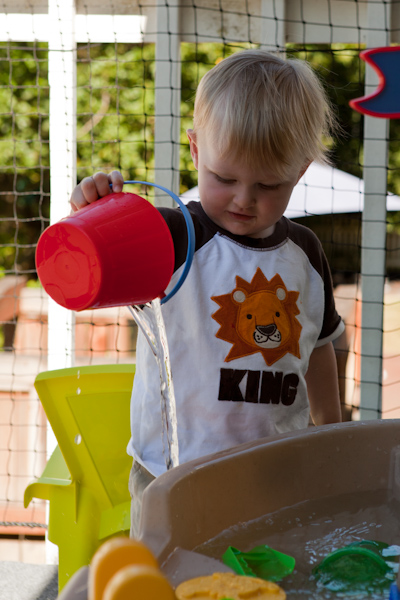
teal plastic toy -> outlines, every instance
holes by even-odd
[[[364,540],[347,545],[331,553],[313,569],[313,575],[318,583],[331,591],[349,594],[365,592],[389,588],[395,577],[392,564],[384,558],[383,551],[389,547],[386,543],[368,540]]]

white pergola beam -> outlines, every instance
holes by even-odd
[[[75,43],[112,43],[116,42],[123,43],[139,43],[143,41],[143,33],[146,29],[147,17],[138,15],[79,15],[74,16],[75,30]],[[49,42],[51,36],[50,23],[51,16],[47,14],[0,13],[0,41]]]

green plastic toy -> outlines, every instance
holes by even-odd
[[[295,565],[295,558],[275,550],[265,545],[260,545],[247,552],[242,552],[233,547],[229,547],[222,557],[223,563],[233,569],[236,574],[257,577],[269,581],[276,582],[293,572]]]
[[[383,556],[383,550],[389,547],[387,543],[366,540],[350,544],[331,553],[313,569],[313,574],[317,582],[332,591],[350,594],[389,588],[395,577],[393,567]]]

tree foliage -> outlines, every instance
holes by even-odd
[[[49,197],[49,150],[48,143],[49,123],[48,112],[49,102],[47,45],[43,44],[22,44],[14,45],[3,43],[0,47],[0,195],[1,202],[0,223],[0,271],[9,272],[25,272],[31,276],[35,275],[33,259],[35,243],[48,215]]]

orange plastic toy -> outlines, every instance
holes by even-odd
[[[134,566],[139,569],[143,566],[158,570],[158,565],[156,560],[152,554],[145,545],[133,539],[125,537],[115,537],[104,543],[97,551],[93,557],[89,572],[88,588],[89,592],[88,600],[103,600],[106,588],[115,575],[125,568]],[[120,593],[115,597],[122,598]],[[109,595],[110,600],[113,596]]]
[[[102,600],[128,600],[132,599],[139,600],[176,600],[175,593],[167,580],[157,568],[142,565],[140,566],[128,566],[118,571],[112,578],[106,586]]]

